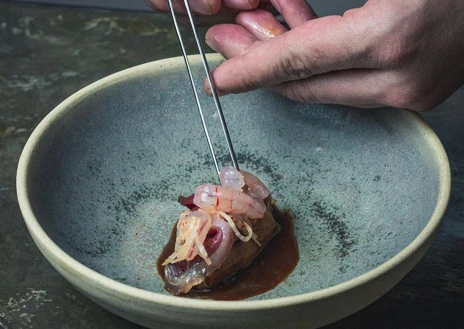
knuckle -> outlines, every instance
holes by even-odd
[[[288,42],[287,38],[283,37],[281,46],[282,48],[280,61],[280,65],[277,65],[275,69],[279,72],[274,72],[279,76],[285,77],[288,79],[302,79],[307,78],[313,75],[316,68],[316,64],[310,58],[306,52],[302,52],[299,46],[300,45],[293,42]]]
[[[378,14],[378,8],[382,9],[376,20],[369,19],[367,25],[368,30],[365,32],[370,45],[369,54],[373,62],[383,68],[396,68],[408,61],[418,52],[421,44],[414,40],[421,40],[422,32],[418,32],[410,18],[402,18],[397,15],[397,8],[386,2],[379,0],[375,0],[378,2],[378,6],[371,5],[368,14],[372,15],[374,9]]]
[[[386,101],[386,105],[398,108],[403,108],[412,110],[416,110],[422,105],[420,105],[423,98],[423,94],[420,89],[414,86],[408,86],[410,87],[400,88],[396,87],[391,91],[387,94]]]
[[[291,82],[284,85],[284,90],[283,94],[288,98],[295,101],[303,103],[319,103],[319,101],[315,94],[308,88],[302,85],[302,83],[296,82]]]
[[[293,83],[288,83],[284,85],[283,94],[288,98],[295,101],[300,101],[301,103],[301,99],[300,95],[296,90]]]
[[[407,94],[400,90],[395,90],[390,92],[386,98],[386,102],[385,103],[389,106],[397,108],[408,108],[409,103],[409,99]]]
[[[389,41],[385,43],[375,51],[375,56],[381,67],[393,69],[398,68],[409,58],[413,55],[413,51],[403,39],[392,37]]]
[[[418,37],[412,29],[406,24],[395,25],[393,22],[381,22],[375,32],[372,44],[371,53],[376,61],[384,68],[397,68],[412,59],[419,52],[419,45],[413,41],[418,39]]]
[[[350,19],[354,19],[358,17],[358,14],[359,10],[357,9],[350,9],[348,10],[343,13],[343,17],[346,18]]]
[[[245,75],[243,80],[240,80],[240,84],[238,85],[237,86],[237,90],[240,91],[249,91],[257,89],[261,86],[262,82],[262,78],[260,77],[259,73],[253,72],[249,72],[249,73]],[[240,67],[246,67],[246,66],[249,61],[249,60],[245,54],[244,56],[238,57],[241,62],[236,66]]]
[[[433,85],[417,79],[417,76],[407,71],[401,71],[395,70],[387,72],[381,74],[383,86],[380,97],[379,97],[384,105],[418,111],[425,109],[429,106],[425,105],[435,89]]]
[[[307,85],[303,85],[303,92],[302,99],[303,97],[303,102],[310,103],[322,103],[321,99],[314,92],[309,86],[309,84],[305,84]]]

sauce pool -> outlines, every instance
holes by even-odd
[[[208,289],[200,290],[194,288],[187,294],[180,295],[180,297],[220,300],[241,300],[262,294],[273,289],[287,278],[295,268],[299,260],[299,254],[297,241],[294,232],[294,227],[292,215],[273,206],[273,217],[281,227],[281,231],[269,241],[267,245],[248,267],[239,271],[229,279]],[[168,242],[162,251],[157,261],[157,271],[164,281],[164,268],[161,264],[173,252],[176,238],[176,227],[174,226]]]

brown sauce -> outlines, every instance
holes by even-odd
[[[222,300],[239,300],[248,298],[265,293],[273,289],[279,284],[284,281],[296,266],[299,260],[299,254],[297,241],[294,233],[293,216],[288,212],[284,212],[273,205],[273,215],[275,219],[281,227],[281,231],[269,242],[263,250],[253,261],[249,266],[238,272],[230,278],[219,284],[208,289],[200,290],[194,288],[188,293],[180,296],[193,298]],[[161,253],[157,261],[157,269],[160,276],[164,279],[164,267],[160,264],[173,252],[176,238],[176,227],[174,226],[168,242]]]

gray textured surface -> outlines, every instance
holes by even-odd
[[[75,290],[49,266],[30,239],[18,209],[14,185],[15,169],[20,152],[29,134],[39,121],[59,102],[82,87],[99,78],[124,68],[155,59],[177,55],[178,50],[168,21],[157,16],[114,13],[99,11],[36,8],[0,5],[0,94],[3,101],[0,105],[0,220],[0,322],[13,328],[140,328],[115,316],[95,305]],[[440,136],[449,154],[453,176],[453,192],[448,213],[437,241],[421,263],[393,290],[373,305],[351,317],[328,328],[459,328],[460,312],[464,303],[463,263],[461,259],[464,237],[464,183],[462,176],[464,169],[464,150],[461,143],[464,138],[464,93],[461,89],[437,110],[423,115]],[[86,28],[92,29],[92,35]]]

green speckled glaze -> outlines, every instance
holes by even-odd
[[[257,328],[283,327],[282,316],[303,309],[315,311],[296,316],[291,325],[309,328],[326,324],[359,310],[386,292],[418,261],[430,244],[445,209],[449,194],[449,167],[445,153],[433,132],[415,115],[399,109],[357,110],[339,106],[298,104],[267,91],[222,97],[222,103],[241,168],[253,172],[267,184],[279,206],[293,210],[301,258],[296,270],[277,288],[250,301],[215,303],[168,296],[156,271],[156,261],[182,208],[176,201],[178,196],[192,193],[196,185],[217,181],[182,60],[178,58],[148,64],[121,72],[94,84],[73,96],[55,109],[35,131],[23,153],[18,173],[18,194],[24,217],[35,240],[50,262],[80,290],[105,307],[131,320],[153,328],[158,324],[174,327],[187,323],[192,327],[235,327],[237,320]],[[222,165],[231,165],[211,99],[202,96],[213,141]],[[197,57],[193,57],[194,71],[199,75],[201,71]],[[183,312],[182,319],[176,318],[176,312]],[[212,56],[213,62],[218,63],[220,57]],[[272,322],[261,323],[264,317]]]

